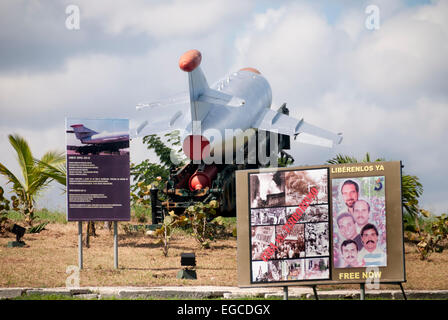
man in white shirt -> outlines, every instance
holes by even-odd
[[[364,247],[359,253],[359,257],[361,261],[364,260],[365,266],[387,266],[387,258],[386,253],[382,249],[377,246],[378,242],[378,231],[376,227],[372,224],[366,224],[361,231],[361,237]]]

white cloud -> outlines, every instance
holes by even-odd
[[[140,33],[145,33],[157,39],[164,39],[167,37],[188,37],[207,34],[214,28],[223,27],[231,28],[231,22],[236,21],[252,8],[252,1],[244,1],[244,2],[233,0],[224,2],[215,0],[213,1],[207,0],[185,1],[178,0],[172,1],[152,1],[150,2],[141,0],[133,1],[126,1],[122,0],[113,2],[107,1],[81,1],[80,6],[83,18],[99,20],[106,31],[114,34],[123,32]]]
[[[419,95],[444,92],[448,89],[447,83],[442,81],[448,73],[448,64],[446,58],[448,54],[448,46],[444,45],[448,42],[447,23],[436,20],[429,20],[430,14],[423,14],[422,11],[428,12],[430,9],[411,8],[405,10],[381,24],[380,30],[373,32],[365,32],[357,47],[351,54],[350,64],[355,83],[366,92],[373,95],[389,96],[396,95],[406,95],[416,99]],[[443,12],[448,13],[448,6],[439,4],[430,8],[432,12]]]

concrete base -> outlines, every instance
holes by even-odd
[[[197,279],[197,275],[195,270],[183,269],[184,270],[180,270],[177,274],[177,279]]]
[[[13,299],[20,296],[24,297],[35,294],[46,295],[59,295],[75,297],[82,299],[98,299],[114,297],[118,299],[128,298],[126,299],[149,298],[166,299],[170,298],[183,299],[195,299],[216,298],[223,297],[229,299],[254,298],[263,298],[276,297],[280,299],[283,297],[283,290],[278,288],[249,288],[227,287],[205,286],[167,286],[165,287],[92,287],[70,288],[0,288],[0,300],[5,299]],[[448,299],[448,290],[406,290],[406,294],[409,300],[418,299]],[[359,290],[318,290],[318,295],[320,300],[327,299],[331,300],[338,299],[359,299]],[[403,300],[401,290],[368,290],[366,293],[366,298],[378,298],[396,300]],[[289,289],[289,299],[297,298],[314,300],[313,291],[309,288],[291,286]]]

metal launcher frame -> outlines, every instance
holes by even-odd
[[[258,158],[258,149],[256,164],[249,164],[247,160],[247,149],[248,143],[245,144],[245,159],[244,164],[215,164],[207,165],[203,163],[199,164],[195,164],[191,161],[182,167],[172,167],[170,170],[170,176],[163,190],[164,200],[159,199],[159,189],[151,189],[152,224],[156,224],[162,222],[165,215],[170,211],[174,211],[175,214],[183,214],[188,207],[199,202],[207,203],[212,200],[219,201],[218,215],[225,216],[236,216],[236,199],[235,170],[254,169],[262,167]],[[276,157],[294,159],[283,150],[290,150],[290,136],[280,134],[276,134],[278,140],[279,152],[280,156]],[[198,176],[198,172],[201,179],[207,180],[209,186],[192,191],[190,181],[193,176]],[[289,115],[289,111],[286,107],[284,103],[278,110],[278,112]],[[270,135],[267,135],[267,142],[266,152],[269,152]],[[258,148],[259,131],[257,131],[256,138]]]

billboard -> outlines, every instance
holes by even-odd
[[[330,238],[328,207],[328,169],[311,169],[258,173],[249,173],[250,215],[251,236],[250,240],[251,256],[251,283],[290,281],[300,281],[310,279],[329,279],[329,258]],[[308,204],[306,209],[300,210],[300,205]]]
[[[130,179],[129,136],[129,119],[96,119],[66,118],[67,165],[67,221],[130,221]]]
[[[243,170],[236,172],[237,186],[238,262],[238,278],[239,286],[264,286],[351,283],[365,282],[372,279],[381,283],[405,281],[401,192],[401,162],[376,162],[372,163]]]

